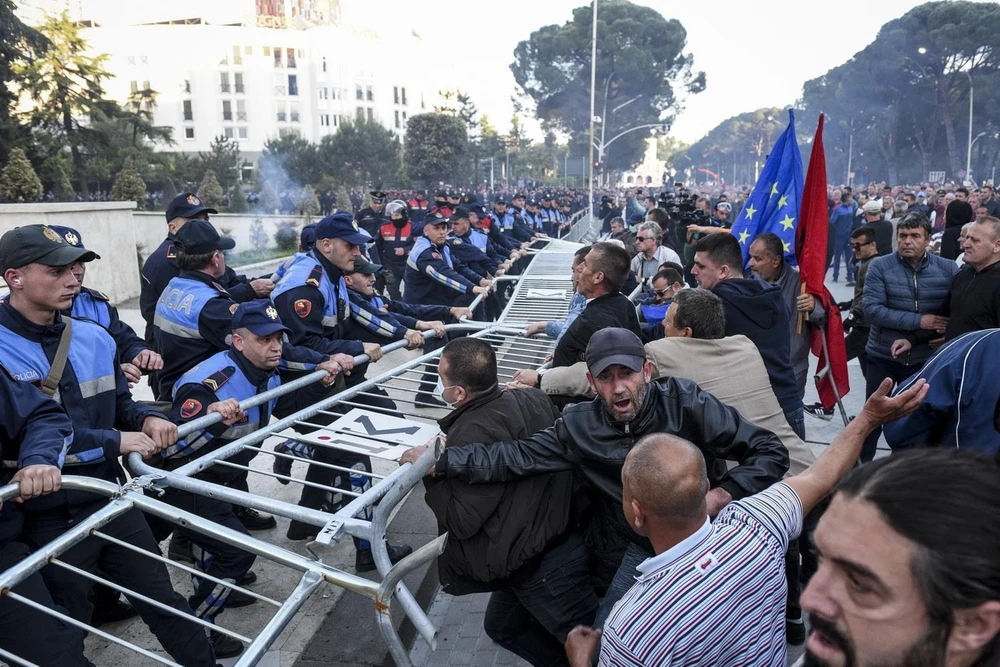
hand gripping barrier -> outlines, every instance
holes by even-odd
[[[178,665],[168,657],[72,618],[58,610],[44,606],[20,595],[13,589],[27,577],[45,567],[58,567],[123,593],[134,600],[139,600],[159,609],[238,640],[248,645],[235,664],[241,666],[255,665],[316,589],[324,582],[372,598],[379,628],[390,650],[390,654],[398,665],[411,665],[406,650],[391,622],[391,605],[400,587],[399,582],[407,573],[437,557],[443,550],[447,536],[443,535],[422,547],[392,567],[386,567],[383,581],[376,582],[330,567],[319,562],[217,524],[144,495],[142,491],[149,481],[139,478],[124,487],[92,478],[65,476],[62,483],[63,488],[90,492],[109,497],[109,502],[61,536],[27,557],[15,566],[0,574],[0,594],[106,640],[130,652],[164,665]],[[99,539],[129,549],[135,554],[206,577],[205,573],[175,563],[108,535],[102,528],[133,508],[194,532],[205,534],[298,573],[300,578],[283,603],[240,587],[230,581],[215,581],[276,607],[273,616],[251,637],[208,622],[147,597],[95,574],[79,569],[60,559],[70,548],[86,539]],[[426,473],[434,461],[428,455],[413,466],[403,466],[414,475]],[[18,484],[10,484],[0,488],[0,499],[8,500],[18,495]],[[2,657],[29,665],[33,664],[1,650]]]

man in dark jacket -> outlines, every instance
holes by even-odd
[[[494,641],[537,666],[561,663],[566,635],[578,624],[592,622],[599,602],[589,581],[588,552],[581,535],[573,530],[571,508],[573,477],[571,471],[540,475],[513,482],[473,486],[455,479],[428,478],[425,500],[437,517],[440,533],[449,532],[451,537],[438,563],[440,580],[445,591],[457,595],[493,590],[484,620],[485,631]],[[560,413],[540,390],[501,391],[497,384],[497,364],[494,350],[487,342],[469,337],[450,342],[442,353],[438,369],[443,388],[442,396],[455,410],[439,421],[449,449],[460,448],[467,443],[525,438],[554,424]]]
[[[778,481],[788,468],[788,453],[776,435],[745,420],[738,411],[723,404],[689,380],[669,377],[652,384],[653,365],[645,359],[643,344],[635,333],[619,328],[606,328],[594,334],[586,351],[587,379],[598,398],[566,407],[561,420],[530,437],[487,444],[480,442],[438,451],[434,474],[471,483],[512,481],[554,472],[577,470],[589,489],[595,506],[586,532],[595,560],[621,565],[597,574],[603,584],[611,583],[595,622],[597,628],[615,603],[634,582],[636,564],[653,555],[650,543],[632,532],[622,516],[621,467],[635,440],[651,432],[675,434],[697,444],[705,456],[712,488],[706,499],[712,517],[732,500],[757,492]],[[427,447],[409,450],[400,462],[415,460]],[[725,459],[740,463],[727,472]]]
[[[695,259],[692,273],[700,287],[711,290],[722,299],[725,309],[726,336],[745,335],[755,344],[764,360],[772,388],[789,424],[800,438],[805,439],[803,404],[791,363],[791,352],[789,314],[780,286],[770,286],[758,280],[742,278],[743,259],[739,242],[730,234],[712,234],[699,239],[695,247]]]
[[[1000,219],[989,216],[977,220],[967,233],[963,246],[965,264],[954,278],[943,315],[950,317],[945,332],[945,340],[951,340],[967,332],[1000,327]]]

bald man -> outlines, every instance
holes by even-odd
[[[637,581],[616,605],[604,626],[599,665],[785,665],[785,625],[786,587],[783,558],[789,542],[801,532],[803,516],[825,497],[856,462],[866,435],[879,425],[910,413],[927,395],[927,386],[922,380],[897,396],[887,397],[893,383],[884,381],[857,416],[809,469],[755,494],[730,503],[710,522],[706,500],[709,482],[703,453],[689,441],[670,434],[654,433],[641,438],[629,453],[622,468],[623,512],[631,528],[651,541],[656,555],[639,564]],[[603,632],[579,625],[565,642],[571,667],[591,666]]]

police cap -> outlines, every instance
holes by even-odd
[[[232,238],[221,237],[212,224],[206,220],[194,219],[184,224],[175,235],[175,244],[188,255],[198,255],[207,254],[219,250],[227,250],[235,247],[235,242]]]
[[[384,191],[378,190],[374,190],[369,192],[370,195],[373,202],[380,203],[386,201],[387,195]]]
[[[64,237],[46,225],[37,224],[17,227],[4,233],[0,240],[0,271],[20,268],[32,263],[37,263],[49,266],[65,266],[79,261],[88,262],[97,258],[97,253],[68,244]]]
[[[459,206],[454,212],[449,219],[450,222],[453,223],[459,220],[468,219],[469,215],[469,208],[463,206]]]
[[[304,226],[300,233],[300,247],[305,250],[312,248],[316,242],[316,223],[312,223]]]
[[[354,273],[366,275],[371,274],[376,276],[381,274],[383,270],[383,265],[373,263],[363,256],[357,256],[354,261],[353,268],[345,273],[348,274],[354,274]]]
[[[67,243],[76,248],[84,248],[82,241],[82,237],[78,231],[72,228],[58,225],[51,225],[50,228],[62,236]],[[100,256],[95,253],[95,259],[100,259]]]
[[[168,223],[177,217],[192,218],[203,212],[214,214],[219,212],[215,209],[204,205],[200,199],[193,193],[189,192],[185,192],[180,194],[173,198],[167,207],[166,212],[166,219]]]
[[[332,215],[325,217],[317,223],[315,232],[317,240],[331,238],[340,238],[351,244],[364,245],[373,239],[367,232],[360,230],[352,215],[345,211],[340,211]]]
[[[269,299],[258,299],[238,304],[232,319],[232,331],[244,328],[258,336],[268,336],[279,331],[288,333],[292,331],[283,325],[276,310]]]

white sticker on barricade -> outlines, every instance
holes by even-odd
[[[565,300],[566,294],[565,290],[553,289],[547,289],[536,288],[532,289],[528,289],[525,296],[529,298]]]
[[[386,415],[355,408],[331,424],[323,430],[300,436],[301,439],[383,459],[396,460],[406,451],[412,447],[425,444],[440,432],[437,426]],[[351,434],[376,438],[357,437]],[[341,431],[332,434],[330,430]]]

